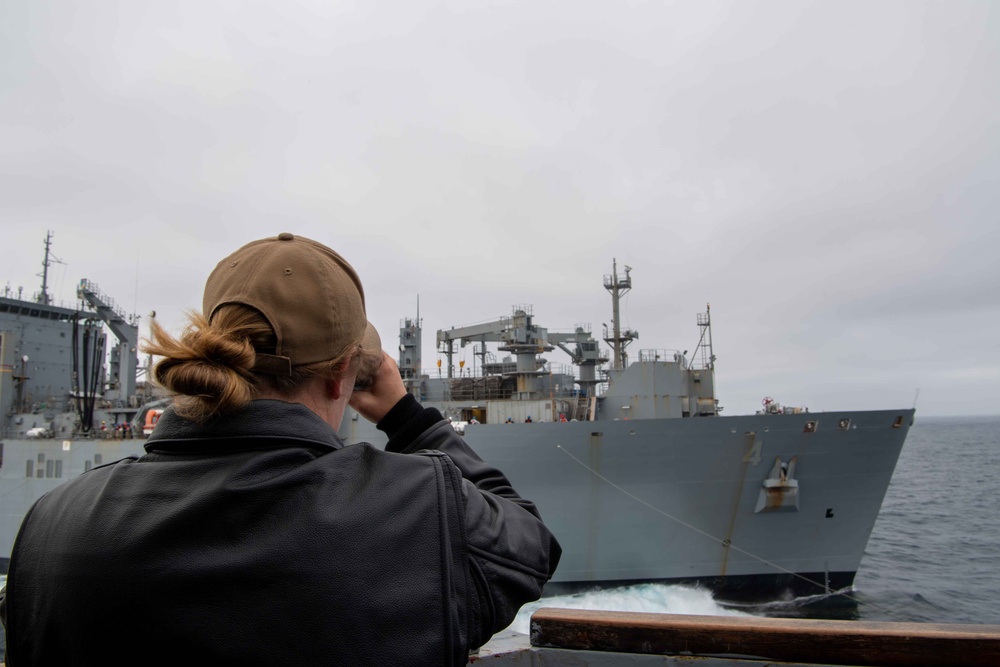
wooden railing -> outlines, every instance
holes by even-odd
[[[760,661],[814,665],[845,665],[899,667],[949,666],[956,667],[1000,666],[1000,625],[975,625],[728,617],[595,611],[543,608],[531,615],[530,646],[525,640],[520,647],[509,637],[494,648],[489,643],[472,662],[490,662],[493,666],[520,665],[525,653],[545,653],[545,658],[529,664],[576,665],[634,665],[637,654],[709,658],[704,664],[747,665],[760,665]]]

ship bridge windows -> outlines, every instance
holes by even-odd
[[[41,319],[55,320],[60,321],[71,321],[73,317],[72,311],[68,311],[61,309],[55,309],[31,307],[20,306],[15,304],[4,303],[0,303],[0,313],[8,313]]]

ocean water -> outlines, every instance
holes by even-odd
[[[855,582],[862,618],[873,620],[1000,624],[1000,436],[1000,416],[920,419],[920,415],[906,442]]]
[[[648,584],[545,599],[523,608],[510,629],[527,633],[530,614],[540,606],[564,607],[614,611],[642,611],[679,614],[738,615],[907,622],[1000,624],[1000,416],[968,417],[921,417],[919,411],[905,444],[851,592],[743,607],[721,606],[705,590],[681,586]]]
[[[716,602],[706,590],[678,585],[647,584],[544,599],[522,608],[511,629],[527,634],[531,612],[542,606],[617,611],[633,611],[709,615],[747,615],[887,621],[1000,624],[1000,416],[976,417],[922,417],[918,414],[906,442],[856,578],[854,589],[849,595],[837,594],[744,607],[726,607]]]

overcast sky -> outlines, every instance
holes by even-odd
[[[764,396],[815,410],[910,408],[927,415],[1000,413],[1000,4],[986,1],[662,2],[296,2],[62,2],[35,0],[0,4],[0,286],[38,291],[46,231],[54,232],[50,288],[58,300],[73,301],[78,279],[90,278],[126,309],[180,331],[185,309],[199,308],[204,280],[218,260],[247,241],[289,230],[325,242],[351,260],[365,283],[370,318],[393,351],[400,319],[420,314],[424,324],[424,366],[436,373],[435,330],[507,317],[515,304],[531,304],[537,324],[559,332],[587,322],[599,336],[612,311],[602,276],[630,265],[633,287],[622,306],[623,325],[640,333],[630,349],[695,349],[696,315],[711,303],[718,393],[726,414],[753,413]]]

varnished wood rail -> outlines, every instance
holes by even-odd
[[[709,656],[829,665],[848,665],[890,667],[927,667],[945,665],[964,667],[1000,667],[1000,625],[937,624],[702,616],[541,608],[532,615],[530,637],[532,646],[591,651],[607,651],[624,653]]]

